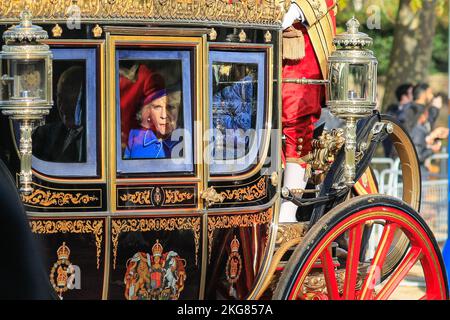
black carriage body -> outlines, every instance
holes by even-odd
[[[275,239],[274,228],[279,205],[276,177],[280,175],[280,87],[279,26],[274,23],[244,24],[228,23],[196,24],[160,23],[146,19],[130,22],[108,19],[97,25],[83,20],[77,30],[56,19],[41,24],[51,35],[47,42],[53,51],[54,96],[55,104],[43,127],[36,129],[33,138],[33,193],[22,196],[33,234],[40,243],[42,258],[55,291],[64,299],[240,299],[252,297],[263,279],[269,265]],[[162,70],[167,78],[176,78],[182,95],[182,119],[177,122],[189,133],[182,138],[181,164],[168,158],[142,158],[125,155],[122,138],[124,110],[121,101],[128,99],[120,90],[124,70],[131,72],[136,63],[140,69],[144,65],[150,70]],[[250,161],[235,165],[228,163],[237,156],[215,149],[209,154],[208,147],[220,125],[227,121],[236,121],[237,114],[213,109],[214,99],[228,103],[222,92],[239,83],[240,78],[232,78],[233,68],[245,71],[252,84],[248,118],[249,126],[255,133],[253,149],[247,138],[245,152]],[[64,139],[58,140],[62,130],[61,110],[56,105],[70,96],[72,87],[76,87],[77,114],[81,138],[75,152],[65,154]],[[1,115],[1,156],[18,180],[17,124]],[[57,87],[63,85],[62,77],[69,77],[71,73],[82,73],[81,86],[75,83],[59,93]],[[223,201],[209,204],[202,196],[212,186]],[[212,26],[217,34],[215,39],[211,36]],[[2,25],[0,33],[8,26]]]

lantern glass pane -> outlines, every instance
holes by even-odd
[[[0,62],[0,79],[1,77],[0,84],[0,101],[9,101],[10,94],[12,86],[12,80],[13,80],[8,73],[8,69],[7,64],[8,60],[4,59],[3,58]]]
[[[347,100],[366,100],[368,95],[368,66],[364,64],[350,64],[349,67],[348,77],[348,81]]]
[[[25,100],[29,101],[38,100],[46,100],[47,84],[45,63],[45,59],[25,60],[20,60],[11,60],[10,74],[13,79],[13,86],[10,91],[11,95],[11,100]]]

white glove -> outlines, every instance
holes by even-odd
[[[282,25],[282,29],[284,30],[291,26],[294,22],[296,20],[298,20],[303,23],[305,21],[304,14],[296,3],[292,3],[289,8],[287,13],[284,15]]]

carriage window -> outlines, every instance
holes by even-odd
[[[86,106],[84,97],[86,84],[85,74],[85,61],[81,60],[67,61],[54,61],[54,72],[55,92],[54,102],[55,104],[46,120],[46,124],[37,128],[33,134],[33,155],[39,159],[51,162],[57,162],[80,163],[86,161]]]
[[[124,173],[183,171],[193,171],[191,99],[190,51],[152,51],[118,50],[116,63],[117,85],[117,106],[120,116],[117,123],[117,151],[118,171]]]
[[[264,74],[264,53],[249,53],[212,51],[210,55],[211,103],[211,126],[213,134],[211,135],[212,149],[212,163],[210,168],[212,174],[224,172],[229,173],[235,173],[244,171],[257,161],[257,156],[263,123],[264,113]]]
[[[96,88],[96,49],[75,48],[73,49],[52,49],[53,55],[53,97],[54,105],[45,120],[45,124],[36,128],[33,134],[33,168],[46,174],[58,176],[95,176],[97,172],[96,157],[96,109],[97,105]]]

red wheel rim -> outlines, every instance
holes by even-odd
[[[345,219],[329,230],[314,248],[300,270],[288,295],[288,299],[295,299],[304,293],[301,290],[306,278],[314,267],[316,271],[318,267],[322,270],[326,286],[325,296],[330,300],[355,299],[370,300],[375,299],[384,300],[389,299],[414,265],[419,261],[422,268],[425,285],[425,295],[421,299],[433,300],[438,299],[446,299],[446,286],[439,258],[436,253],[434,244],[423,227],[412,216],[405,212],[391,207],[379,206],[363,210]],[[384,227],[367,271],[362,279],[362,284],[357,289],[357,272],[360,265],[360,254],[364,225],[374,221],[384,221]],[[395,234],[399,228],[408,238],[410,242],[410,248],[405,255],[402,260],[389,277],[379,284],[379,274],[384,262]],[[331,251],[332,242],[345,233],[348,235],[348,247],[345,266],[343,283],[339,287],[336,275],[336,264],[332,257]],[[323,291],[319,296],[324,299]]]

